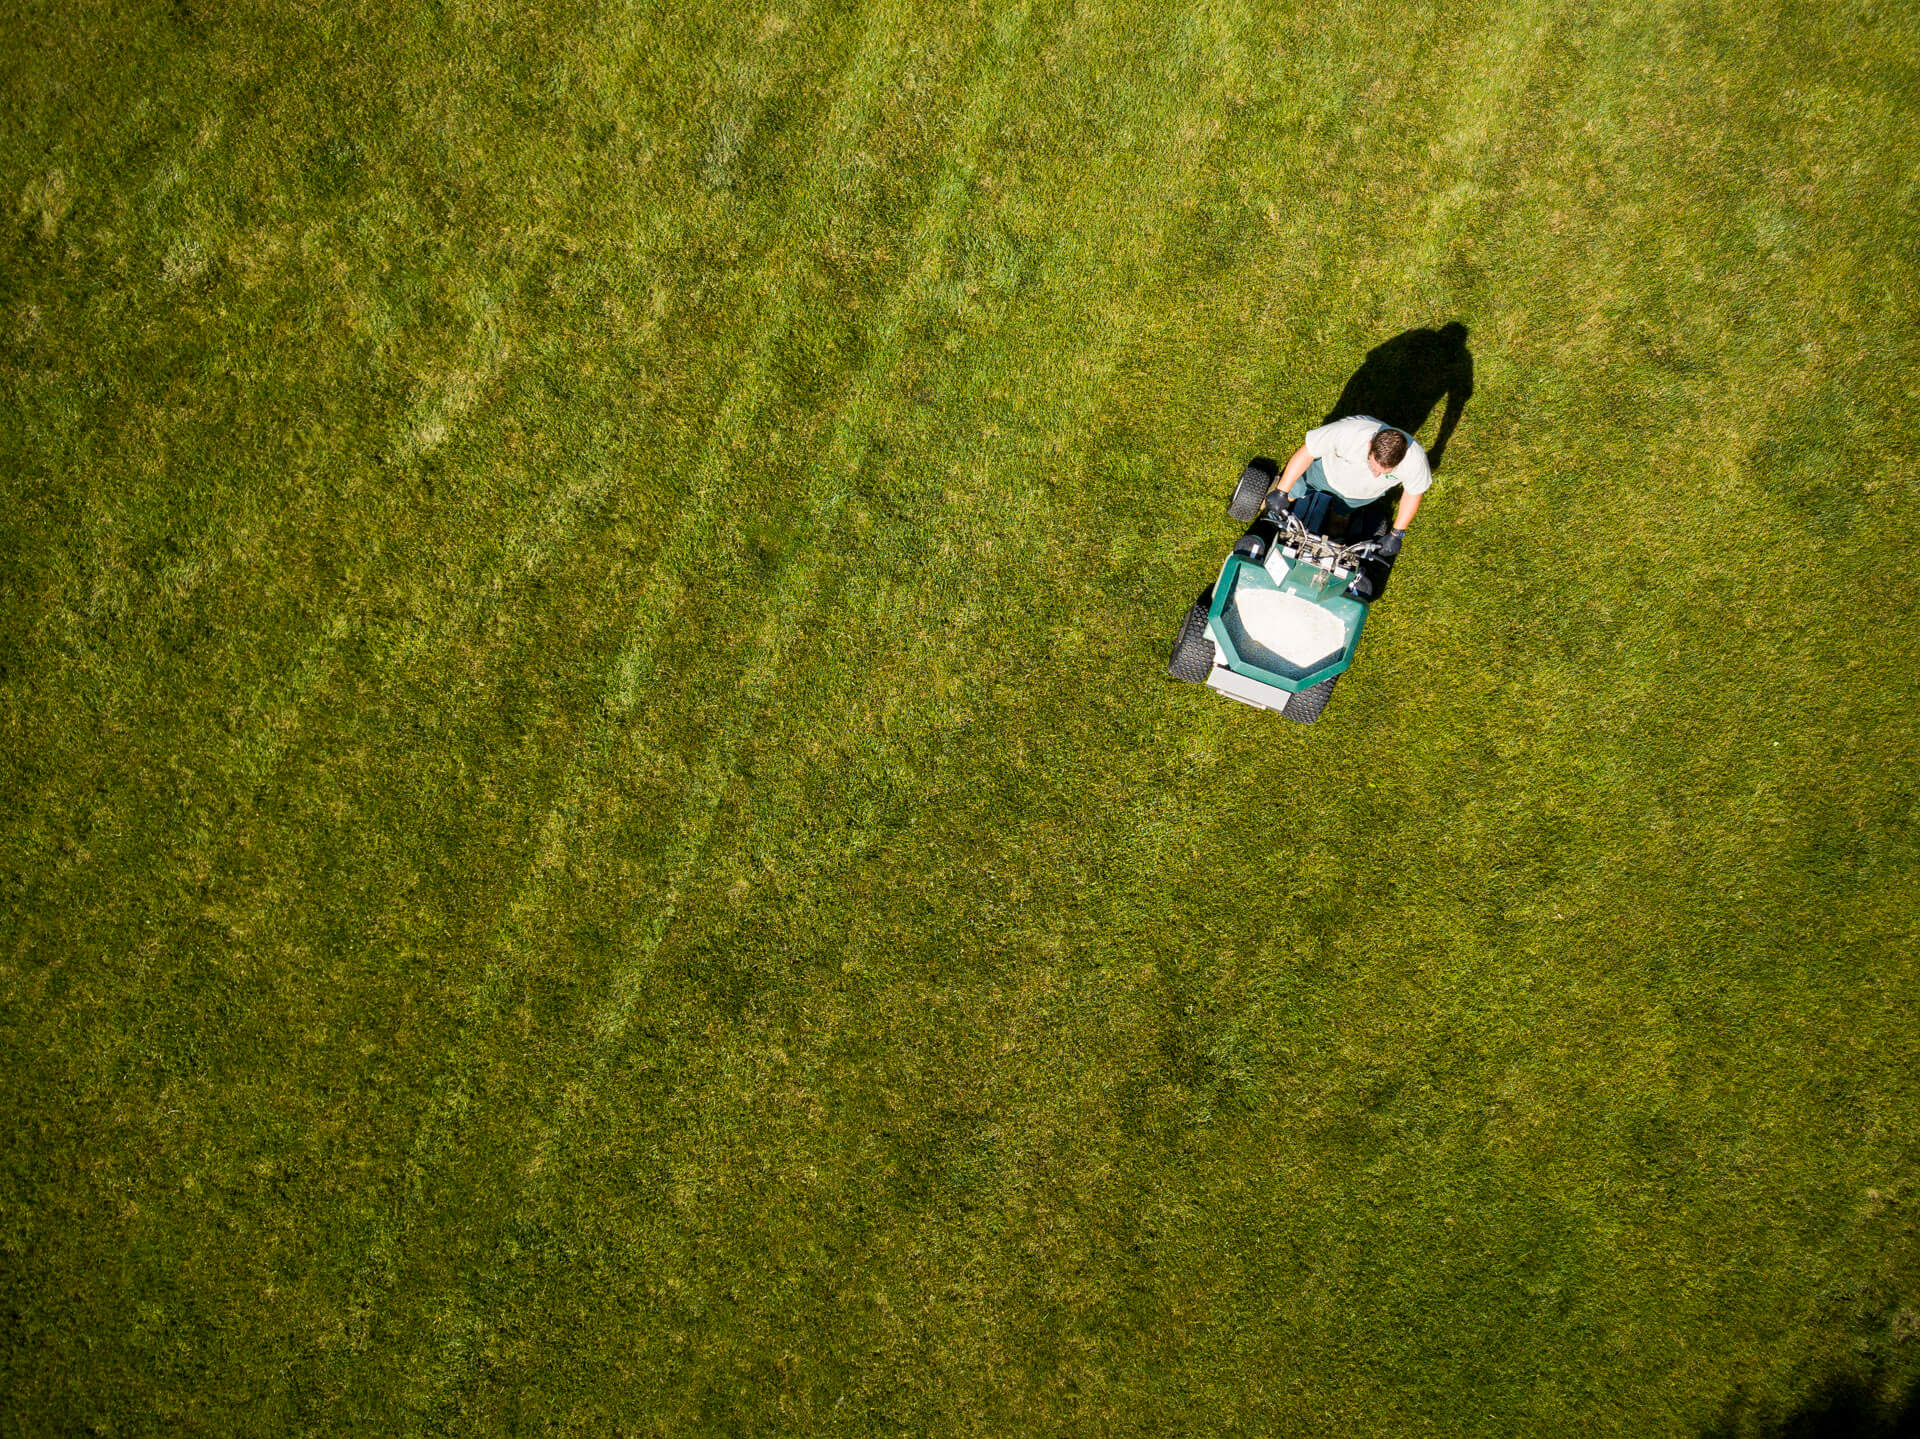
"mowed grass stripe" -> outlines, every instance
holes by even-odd
[[[780,570],[755,623],[745,627],[755,638],[741,661],[737,691],[727,719],[707,751],[702,772],[673,828],[684,837],[670,865],[666,896],[650,920],[636,961],[619,972],[593,1027],[614,1040],[625,1031],[643,972],[649,967],[673,918],[680,892],[707,842],[720,792],[720,777],[731,770],[741,738],[760,725],[762,710],[777,685],[792,640],[812,625],[823,571],[837,567],[845,533],[843,514],[852,482],[877,434],[884,432],[887,406],[898,403],[896,375],[909,327],[922,317],[929,287],[943,276],[954,229],[971,200],[971,181],[1000,105],[1000,89],[1010,69],[1025,58],[1017,20],[998,21],[992,45],[945,148],[951,153],[931,199],[904,245],[904,277],[870,335],[868,358],[839,407],[824,455],[808,465],[808,484],[795,503],[805,515],[806,550]]]
[[[741,463],[744,446],[774,393],[773,356],[789,335],[797,293],[789,274],[815,236],[811,229],[850,154],[858,147],[898,54],[896,18],[876,10],[865,28],[824,129],[831,145],[812,170],[812,193],[788,211],[789,219],[764,268],[777,300],[732,382],[668,537],[659,548],[633,626],[608,675],[609,702],[586,743],[577,749],[535,846],[533,870],[509,904],[481,981],[469,994],[466,1019],[451,1051],[443,1096],[424,1118],[409,1168],[416,1180],[390,1232],[376,1235],[362,1274],[390,1275],[399,1259],[397,1244],[421,1195],[418,1177],[436,1164],[448,1143],[448,1130],[469,1107],[474,1074],[487,1063],[486,1044],[499,1020],[499,1003],[518,966],[540,950],[551,883],[592,834],[580,832],[586,794],[599,783],[621,721],[648,677],[648,656],[679,600],[680,575],[735,515],[726,481]],[[687,835],[668,870],[671,876],[692,862],[705,835],[698,817],[719,760],[713,759],[693,776],[675,832]],[[362,1344],[373,1342],[371,1289],[349,1300],[350,1321]],[[656,909],[670,917],[675,896],[671,877]],[[767,609],[778,614],[778,597]]]
[[[589,1028],[598,1037],[562,1110],[540,1126],[522,1173],[537,1174],[582,1085],[589,1088],[601,1077],[624,1031],[640,986],[677,911],[680,893],[707,845],[725,777],[742,736],[755,727],[794,637],[806,626],[819,596],[820,572],[832,564],[835,519],[891,389],[906,331],[924,303],[924,286],[941,275],[948,237],[969,199],[969,181],[999,104],[998,83],[1020,59],[1019,25],[1003,22],[997,28],[946,149],[956,152],[902,250],[903,279],[872,330],[867,361],[850,386],[822,456],[806,465],[804,492],[782,499],[806,515],[811,548],[779,572],[755,619],[737,625],[752,638],[741,657],[728,713],[687,782],[670,828],[679,836],[666,865],[663,891],[645,908],[648,916]],[[758,430],[772,395],[771,349],[785,340],[790,307],[777,311],[766,348],[749,367],[703,460],[701,496],[725,495],[745,439]],[[648,671],[646,657],[668,615],[667,605],[645,613],[615,667],[614,713],[621,714],[634,703],[633,682]],[[712,542],[713,509],[702,505],[676,531],[667,554],[683,548],[690,564],[699,545]],[[513,906],[535,934],[543,900],[527,894]],[[868,83],[856,92],[871,97],[881,90],[880,76],[860,75]],[[471,1345],[452,1345],[459,1367],[470,1364]],[[861,126],[844,123],[833,128],[857,142]],[[549,839],[542,850],[563,852],[566,843]],[[608,754],[604,743],[590,753],[603,763]],[[670,585],[676,578],[670,563],[661,579]],[[597,777],[591,765],[581,767],[582,778]],[[813,207],[802,204],[796,214],[809,218]],[[830,182],[834,167],[822,166],[821,174]],[[580,812],[561,805],[555,815]]]

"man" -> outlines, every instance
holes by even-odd
[[[1410,435],[1369,416],[1352,416],[1309,431],[1270,489],[1263,507],[1273,512],[1292,499],[1298,486],[1301,495],[1314,490],[1327,491],[1356,509],[1384,496],[1397,485],[1401,490],[1390,533],[1381,544],[1382,555],[1397,556],[1407,530],[1432,479],[1425,450]]]

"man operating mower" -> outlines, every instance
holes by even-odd
[[[1432,482],[1426,451],[1410,434],[1363,414],[1338,420],[1310,430],[1270,488],[1262,508],[1277,515],[1281,509],[1316,492],[1328,493],[1358,515],[1398,486],[1401,492],[1389,532],[1381,540],[1380,553],[1389,558],[1399,553],[1406,531],[1419,508],[1420,498]],[[1364,534],[1364,522],[1356,527]]]

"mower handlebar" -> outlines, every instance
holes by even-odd
[[[1370,539],[1348,546],[1311,531],[1290,511],[1284,515],[1284,532],[1280,542],[1294,547],[1312,558],[1329,560],[1342,568],[1353,568],[1379,551],[1379,541]]]

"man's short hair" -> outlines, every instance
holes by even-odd
[[[1408,447],[1407,437],[1400,431],[1391,427],[1383,427],[1374,436],[1370,445],[1370,455],[1386,468],[1390,470],[1405,457]]]

